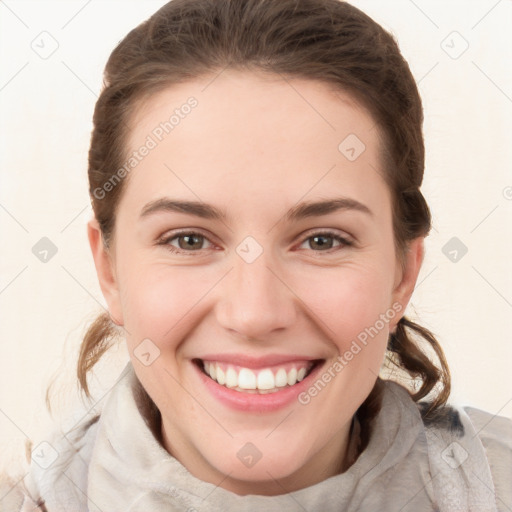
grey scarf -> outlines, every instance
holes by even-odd
[[[424,424],[418,407],[404,388],[392,382],[386,382],[381,409],[376,419],[369,445],[348,470],[310,487],[278,496],[241,496],[196,478],[161,446],[153,434],[134,396],[134,390],[139,385],[132,366],[129,362],[109,395],[99,418],[93,415],[80,422],[78,428],[50,439],[49,443],[58,454],[57,460],[45,469],[33,463],[24,484],[32,498],[26,498],[23,510],[33,510],[38,503],[49,512],[224,512],[228,511],[247,512],[319,511],[326,512],[380,511],[497,512],[493,483],[484,448],[470,419],[463,409],[450,407],[444,417],[434,424]]]

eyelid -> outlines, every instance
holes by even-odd
[[[326,236],[331,237],[339,242],[341,244],[339,246],[324,250],[315,251],[311,250],[314,253],[320,253],[318,254],[335,252],[338,250],[355,245],[355,240],[349,235],[345,233],[341,233],[337,231],[332,229],[327,228],[325,229],[314,229],[303,234],[301,238],[301,241],[298,245],[299,247],[315,236]]]
[[[170,242],[177,238],[181,236],[190,235],[199,235],[209,242],[213,246],[217,245],[211,240],[209,235],[205,234],[201,229],[197,228],[191,228],[187,229],[179,229],[171,232],[167,232],[161,236],[157,240],[157,245],[164,245],[170,247],[171,252],[180,253],[195,254],[199,254],[206,249],[194,250],[186,251],[188,250],[181,249],[171,245]]]
[[[312,253],[330,253],[355,245],[355,241],[353,237],[344,232],[340,232],[331,228],[316,228],[308,231],[302,234],[300,242],[295,247],[299,247],[305,243],[311,238],[315,236],[326,236],[331,237],[338,241],[340,245],[324,250],[315,251],[311,249]],[[189,228],[187,229],[179,229],[165,234],[158,238],[157,244],[166,246],[172,252],[178,254],[202,255],[204,251],[208,249],[190,250],[181,249],[170,244],[174,239],[187,235],[198,235],[202,237],[214,246],[218,245],[211,240],[209,235],[206,235],[200,228]]]
[[[302,240],[305,240],[315,235],[326,235],[336,237],[342,239],[348,243],[355,243],[354,237],[350,235],[346,232],[341,230],[337,230],[333,228],[314,228],[309,230],[302,234]]]

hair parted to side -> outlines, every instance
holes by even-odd
[[[393,37],[363,12],[342,0],[172,0],[127,35],[112,52],[105,69],[103,90],[96,104],[89,157],[89,190],[94,212],[107,247],[113,235],[116,213],[126,178],[106,193],[97,194],[126,162],[126,142],[131,118],[140,101],[174,84],[221,72],[226,68],[273,73],[285,77],[317,80],[351,95],[374,117],[383,140],[382,171],[392,194],[393,224],[398,259],[402,262],[409,240],[428,235],[431,225],[430,211],[420,190],[424,169],[423,115],[422,104],[414,78]],[[450,391],[450,375],[442,349],[432,333],[404,316],[388,341],[388,359],[411,378],[421,382],[420,388],[412,395],[416,402],[433,392],[429,410],[432,414],[447,402]],[[115,331],[107,314],[103,314],[90,326],[83,341],[78,362],[78,378],[83,391],[88,395],[87,374],[111,345]],[[377,385],[358,412],[368,420],[375,415],[378,392]],[[427,354],[432,348],[438,359],[434,364]]]

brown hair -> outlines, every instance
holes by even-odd
[[[107,246],[112,236],[116,211],[123,189],[123,181],[107,190],[105,185],[123,165],[127,153],[126,142],[131,117],[141,100],[173,84],[220,72],[226,67],[267,72],[284,76],[317,80],[350,94],[370,112],[379,127],[385,150],[383,161],[385,176],[393,198],[393,224],[397,254],[402,262],[409,240],[427,235],[432,224],[429,209],[420,190],[424,170],[423,113],[421,101],[414,78],[393,37],[363,12],[341,0],[172,0],[127,35],[112,52],[105,69],[104,86],[94,111],[94,126],[89,154],[89,189],[93,208]],[[403,317],[388,342],[388,361],[410,378],[420,382],[420,386],[412,395],[417,402],[435,390],[428,410],[433,412],[446,403],[450,390],[450,374],[442,350],[431,331]],[[82,343],[78,364],[78,377],[81,386],[88,396],[87,373],[110,346],[115,334],[115,327],[107,314],[102,314],[89,328]],[[377,385],[358,412],[368,420],[376,414]],[[438,364],[432,362],[428,354],[433,348]],[[419,344],[419,337],[426,341],[426,347]]]

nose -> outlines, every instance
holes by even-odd
[[[227,277],[220,291],[221,296],[217,303],[216,312],[217,320],[222,327],[241,338],[257,341],[269,341],[278,331],[282,331],[296,323],[297,299],[292,290],[291,283],[287,283],[271,260],[264,252],[257,260],[249,263],[234,254],[234,267]]]

